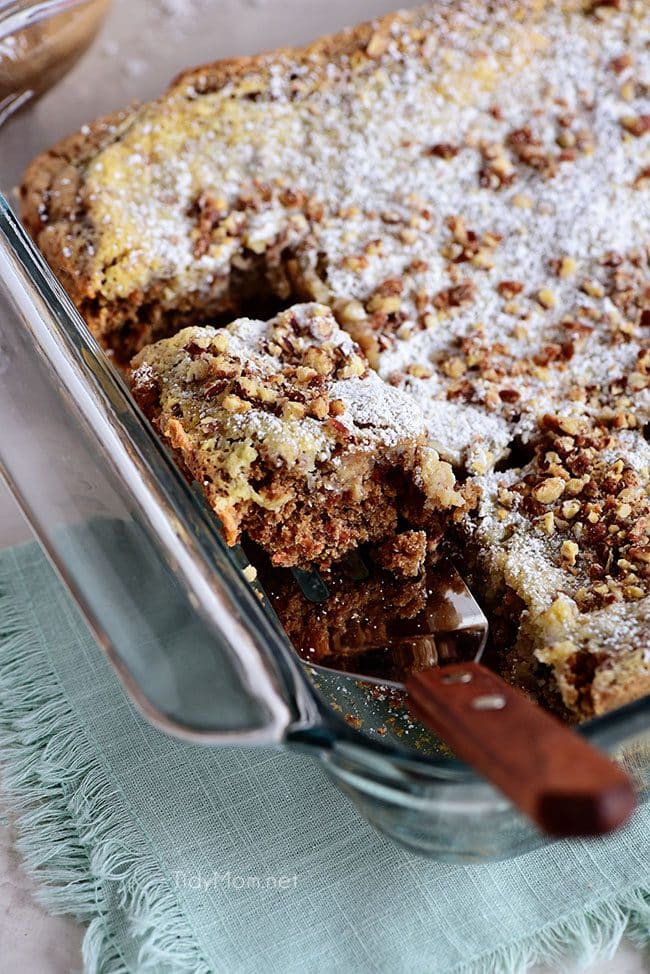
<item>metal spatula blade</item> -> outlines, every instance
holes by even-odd
[[[498,788],[544,831],[559,837],[602,835],[625,823],[635,806],[634,788],[626,774],[582,737],[480,663],[488,632],[487,620],[459,573],[449,561],[433,564],[417,579],[399,579],[370,567],[357,557],[329,573],[295,572],[288,585],[294,589],[287,600],[287,580],[276,587],[277,575],[271,572],[264,584],[299,656],[317,671],[405,690],[407,708],[461,758]]]
[[[423,584],[426,602],[417,614],[406,618],[390,598],[390,582],[386,582],[386,597],[383,601],[381,627],[373,617],[357,618],[331,632],[331,655],[324,664],[309,659],[310,665],[317,671],[340,674],[396,689],[405,689],[405,681],[413,671],[436,665],[480,659],[486,644],[488,632],[487,619],[462,578],[451,562],[443,561],[427,569]],[[309,579],[298,577],[302,589],[306,584],[312,594],[319,589],[312,572]],[[368,570],[365,576],[349,583],[361,585],[371,576]]]

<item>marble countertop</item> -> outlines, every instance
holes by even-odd
[[[116,0],[107,22],[91,52],[58,87],[25,115],[11,123],[1,136],[0,182],[4,191],[9,190],[30,158],[65,133],[98,114],[120,107],[134,98],[147,98],[159,91],[176,72],[187,65],[289,43],[299,43],[327,31],[392,9],[396,0],[296,0],[220,0],[218,5],[211,0],[150,0],[146,3]],[[81,946],[83,931],[70,919],[48,916],[36,902],[34,885],[21,867],[12,820],[0,790],[0,971],[27,974],[61,974],[82,968]],[[0,549],[31,538],[30,530],[10,495],[0,481]],[[646,974],[650,966],[630,944],[622,944],[615,958],[592,967],[588,974]],[[87,84],[88,77],[109,78],[111,83]],[[211,30],[205,31],[205,16],[209,7]],[[553,974],[541,967],[534,974]]]

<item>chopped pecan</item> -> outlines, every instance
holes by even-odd
[[[500,295],[508,300],[511,299],[523,291],[524,287],[523,283],[513,280],[505,280],[497,283],[497,290]]]
[[[434,306],[439,310],[446,310],[464,305],[470,303],[474,300],[476,292],[476,286],[472,280],[465,280],[459,284],[438,292],[433,299]]]
[[[426,155],[433,156],[446,160],[449,160],[453,158],[459,153],[460,149],[458,146],[450,143],[436,143],[428,148],[425,153]]]
[[[520,394],[517,390],[510,388],[504,388],[499,391],[499,396],[501,400],[507,403],[512,403],[517,402],[520,398]]]
[[[643,114],[638,116],[626,116],[621,119],[621,124],[626,131],[635,137],[641,137],[650,131],[650,114]]]

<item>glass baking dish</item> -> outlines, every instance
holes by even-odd
[[[432,749],[409,749],[399,735],[363,733],[342,718],[349,686],[314,686],[272,614],[241,574],[241,552],[226,550],[201,497],[188,486],[135,407],[122,380],[88,332],[79,315],[24,233],[7,200],[0,203],[0,458],[6,480],[134,701],[151,721],[171,734],[212,746],[261,744],[300,749],[314,756],[373,826],[421,854],[448,860],[475,860],[516,855],[547,842],[509,803],[462,764]],[[634,774],[641,794],[650,786],[650,699],[645,699],[580,728],[594,743],[619,756]],[[8,143],[0,132],[0,175],[5,186],[29,159],[15,134]],[[40,118],[38,105],[19,120],[28,145]],[[49,112],[57,91],[46,97]]]

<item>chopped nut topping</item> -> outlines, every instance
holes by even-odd
[[[572,541],[566,540],[562,542],[561,551],[561,557],[567,564],[571,566],[575,565],[577,556],[579,551],[579,545]]]
[[[249,399],[258,400],[264,403],[272,403],[278,400],[279,396],[278,392],[273,388],[255,379],[243,377],[239,380],[238,385],[240,393]]]
[[[308,411],[311,415],[320,420],[325,419],[329,414],[329,403],[327,398],[323,397],[315,397],[308,406]]]
[[[617,74],[621,73],[632,66],[633,60],[629,53],[625,53],[613,59],[609,62],[609,68]]]
[[[573,519],[578,513],[581,507],[580,502],[575,500],[567,500],[562,505],[562,516],[568,520]]]
[[[520,394],[517,390],[509,388],[500,389],[498,394],[500,399],[504,402],[509,403],[515,403],[521,398]]]
[[[536,519],[536,523],[545,534],[550,535],[554,534],[555,530],[555,521],[553,512],[548,512]]]
[[[389,315],[400,310],[401,305],[401,301],[400,297],[396,295],[383,297],[379,294],[375,294],[369,301],[367,307],[368,311],[373,312],[382,312],[387,315]]]
[[[431,369],[423,365],[415,363],[416,364],[409,365],[406,370],[407,374],[411,375],[417,378],[422,378],[424,379],[431,378],[432,374]]]
[[[351,325],[357,323],[366,319],[366,312],[361,302],[356,300],[346,302],[339,312],[339,317],[343,325]]]
[[[506,281],[502,281],[497,284],[497,290],[499,294],[507,299],[511,299],[523,291],[524,287],[523,283],[517,281],[507,280]]]
[[[517,176],[516,170],[507,154],[504,146],[496,144],[484,144],[481,148],[483,163],[479,171],[479,186],[495,190],[510,186],[515,180]]]
[[[343,366],[338,372],[338,376],[342,379],[346,379],[355,376],[361,376],[365,374],[367,370],[367,366],[363,359],[357,353],[350,356],[348,363]]]
[[[282,411],[282,415],[284,419],[291,420],[301,420],[306,416],[307,410],[306,406],[302,403],[291,401],[287,401],[283,404]]]
[[[565,256],[560,260],[557,273],[559,277],[564,278],[570,277],[577,271],[577,263],[573,257]]]
[[[426,150],[426,154],[446,160],[452,159],[459,153],[460,149],[459,147],[450,143],[438,143],[433,145]]]
[[[454,357],[443,363],[443,371],[451,378],[459,378],[466,370],[465,360],[460,357]]]
[[[317,378],[318,374],[317,370],[312,367],[303,366],[301,365],[296,368],[295,374],[298,383],[303,384],[309,384],[312,380]]]
[[[563,479],[559,477],[551,477],[541,483],[533,492],[535,498],[539,503],[548,504],[557,500],[563,493],[565,489],[565,483]]]
[[[601,298],[605,295],[605,290],[602,284],[598,281],[594,279],[585,279],[581,285],[581,290],[590,296],[596,298]]]
[[[529,515],[537,527],[545,529],[539,504],[551,507],[556,532],[564,536],[560,556],[563,565],[573,569],[576,565],[579,545],[581,571],[587,574],[589,584],[580,588],[580,605],[583,612],[615,600],[634,600],[632,588],[650,580],[650,499],[642,482],[623,460],[608,461],[606,450],[611,449],[612,435],[606,430],[570,416],[545,416],[542,423],[543,436],[536,446],[534,459],[511,489],[521,498],[518,510]]]
[[[475,297],[476,287],[473,281],[467,280],[455,286],[451,287],[439,292],[433,299],[434,307],[440,310],[447,310],[453,308],[460,307],[465,304],[471,303]]]
[[[228,331],[222,330],[212,339],[210,347],[215,353],[226,353],[229,345],[229,336]]]
[[[514,153],[518,161],[540,172],[548,178],[552,177],[556,173],[557,164],[555,157],[544,148],[541,141],[533,135],[532,129],[528,126],[524,126],[509,133],[507,143]]]
[[[626,597],[631,600],[636,600],[644,598],[645,594],[644,589],[637,585],[629,585],[624,587],[624,593]]]
[[[556,303],[556,298],[554,292],[547,288],[539,290],[536,297],[539,304],[546,309],[552,308]]]
[[[233,394],[228,394],[222,399],[221,404],[225,410],[231,413],[244,413],[250,411],[252,407],[250,403]]]
[[[646,115],[634,116],[626,116],[620,120],[624,129],[632,135],[636,137],[641,137],[650,131],[650,114]]]

